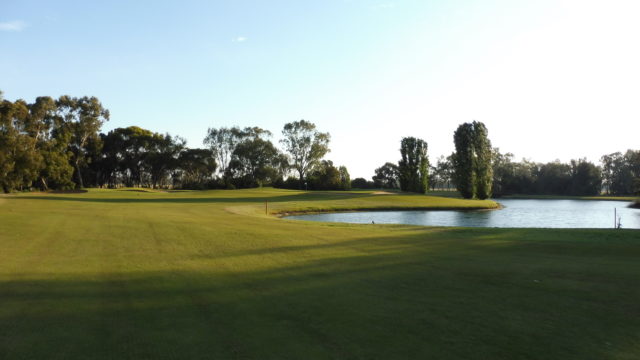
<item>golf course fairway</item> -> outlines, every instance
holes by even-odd
[[[640,358],[640,231],[630,230],[489,229],[319,223],[283,219],[274,215],[288,212],[404,208],[493,208],[496,203],[427,196],[365,192],[308,192],[268,189],[167,192],[136,190],[90,190],[85,193],[47,194],[17,194],[0,196],[0,359],[636,359]]]

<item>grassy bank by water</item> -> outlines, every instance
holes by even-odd
[[[490,207],[495,203],[413,195],[333,192],[317,193],[267,189],[255,190],[163,193],[136,191],[96,190],[78,194],[31,194],[0,197],[0,359],[200,359],[430,358],[457,359],[634,359],[640,357],[640,232],[631,230],[567,230],[432,228],[398,225],[362,225],[306,222],[276,218],[273,214],[295,211],[321,211],[366,208],[467,208]]]
[[[586,196],[575,196],[553,195],[509,195],[501,198],[508,199],[539,199],[562,200],[564,199],[569,200],[594,200],[617,201],[632,201],[637,198],[633,196],[614,196],[608,195]]]

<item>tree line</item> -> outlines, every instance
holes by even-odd
[[[428,162],[426,141],[412,137],[403,138],[400,145],[401,160],[396,163],[388,162],[376,169],[370,181],[363,178],[357,178],[352,181],[352,188],[383,188],[424,193],[429,189],[458,190],[463,197],[483,199],[517,194],[586,196],[604,193],[612,195],[627,195],[640,194],[640,150],[628,150],[624,153],[618,152],[602,156],[600,160],[601,167],[584,159],[571,160],[568,164],[557,161],[545,163],[537,163],[524,159],[519,162],[515,161],[512,153],[501,153],[499,149],[492,147],[486,126],[480,122],[474,121],[470,123],[463,123],[455,130],[453,139],[456,151],[447,157],[441,155],[434,166]]]
[[[488,130],[483,123],[475,121],[474,122],[461,124],[454,133],[454,140],[456,151],[447,160],[439,159],[437,166],[442,167],[446,166],[447,183],[454,183],[463,197],[485,199],[492,196],[492,178],[493,174],[492,163],[491,144],[488,138]],[[371,183],[362,178],[354,179],[353,187],[370,188],[374,187],[391,188],[398,188],[403,191],[425,193],[429,190],[430,178],[432,189],[445,174],[430,166],[428,158],[428,145],[425,140],[413,137],[405,137],[401,139],[400,148],[401,159],[396,164],[389,162],[376,169]]]
[[[317,190],[347,190],[351,188],[380,188],[425,193],[430,189],[456,189],[466,198],[484,198],[514,194],[596,195],[602,192],[613,195],[640,194],[640,151],[630,150],[601,156],[601,167],[582,159],[561,162],[535,163],[524,159],[516,163],[513,155],[492,147],[486,126],[476,121],[459,125],[453,136],[455,151],[450,156],[438,158],[435,166],[429,163],[427,141],[414,137],[402,138],[400,144],[400,161],[387,162],[375,170],[371,181],[361,178],[351,180],[347,169],[323,158],[329,153],[330,133],[317,130],[315,124],[302,120],[285,124],[282,130],[281,150],[271,140],[272,132],[258,127],[225,127],[208,129],[201,148],[187,148],[184,138],[159,133],[133,126],[101,133],[101,127],[111,116],[96,97],[39,97],[33,102],[4,100],[0,91],[0,186],[4,192],[38,189],[68,189],[88,187],[142,187],[187,189],[242,188],[270,185],[282,188]]]
[[[336,166],[324,157],[329,151],[330,134],[317,131],[315,124],[304,120],[287,123],[282,130],[284,151],[277,148],[270,139],[272,135],[270,131],[256,127],[209,128],[203,142],[206,148],[188,148],[183,138],[155,132],[135,126],[114,129],[106,133],[101,132],[102,125],[111,118],[109,112],[96,97],[39,97],[31,104],[23,100],[11,101],[3,99],[0,91],[0,186],[4,192],[20,191],[34,189],[47,190],[51,189],[62,190],[87,187],[140,187],[194,189],[221,188],[241,188],[268,185],[297,189],[342,190],[350,188],[351,183],[348,171],[345,166]],[[294,171],[298,177],[291,176]]]

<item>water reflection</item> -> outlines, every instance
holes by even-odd
[[[392,224],[406,224],[436,226],[491,227],[526,227],[549,228],[613,228],[616,220],[614,216],[614,209],[619,217],[623,228],[640,229],[640,210],[628,208],[628,202],[619,201],[569,200],[499,200],[504,207],[500,210],[486,211],[393,211],[337,213],[290,216],[291,219],[332,222]]]

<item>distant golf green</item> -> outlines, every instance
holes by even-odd
[[[428,196],[366,192],[304,192],[268,189],[166,193],[140,190],[96,190],[75,194],[32,194],[0,196],[0,359],[485,359],[640,359],[640,232],[632,230],[582,230],[434,228],[400,225],[363,225],[304,222],[279,218],[273,214],[316,211],[405,208],[475,209],[496,207],[494,202]]]

